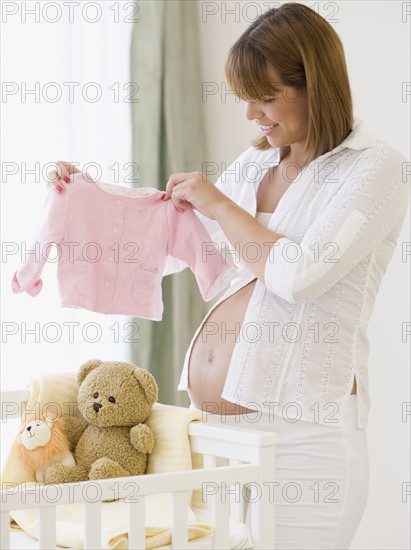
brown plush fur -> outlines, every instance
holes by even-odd
[[[55,418],[51,432],[51,437],[48,443],[31,450],[27,449],[22,443],[18,447],[21,460],[35,470],[39,469],[57,457],[64,455],[69,449],[69,442],[62,428],[61,420]],[[19,435],[23,433],[28,423],[35,420],[41,420],[45,422],[46,418],[43,416],[37,416],[34,414],[27,414],[25,422],[21,424],[19,431]]]
[[[78,404],[80,412],[88,423],[88,426],[80,438],[75,449],[76,466],[72,469],[59,464],[47,468],[46,483],[59,483],[144,474],[147,466],[147,454],[153,450],[154,438],[152,432],[144,423],[158,397],[158,388],[154,377],[146,370],[124,362],[105,362],[98,360],[91,360],[81,366],[78,375],[79,388],[78,397]]]

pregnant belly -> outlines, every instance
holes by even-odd
[[[193,405],[197,408],[217,414],[238,414],[252,411],[248,409],[227,401],[221,397],[234,347],[239,337],[246,310],[256,282],[256,278],[219,304],[210,314],[196,338],[191,351],[188,368],[188,392]]]
[[[216,414],[239,414],[253,411],[227,401],[221,397],[232,355],[236,342],[239,337],[246,310],[256,282],[256,278],[222,302],[211,312],[194,341],[189,359],[188,370],[188,391],[191,401],[196,408]],[[351,393],[356,394],[356,381],[355,376]]]

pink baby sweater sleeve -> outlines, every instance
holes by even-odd
[[[24,263],[15,271],[12,282],[12,289],[14,293],[27,292],[30,296],[35,296],[41,291],[43,284],[40,276],[50,253],[52,243],[60,244],[63,239],[65,225],[69,208],[70,193],[66,190],[59,194],[54,188],[50,188],[47,193],[44,203],[40,226],[34,239],[29,246]]]
[[[222,255],[217,246],[213,241],[204,225],[200,221],[191,207],[187,207],[185,211],[179,212],[170,199],[167,203],[168,240],[167,245],[167,255],[185,262],[194,273],[202,296],[205,301],[209,301],[228,285],[237,272]]]

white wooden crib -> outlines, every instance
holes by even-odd
[[[49,502],[43,493],[43,484],[27,490],[20,486],[1,491],[1,549],[12,549],[9,525],[9,511],[21,509],[39,508],[39,541],[33,539],[33,548],[49,549],[56,548],[56,505],[72,503],[83,503],[85,518],[84,549],[101,549],[101,502],[113,498],[112,488],[114,480],[118,489],[116,498],[130,497],[130,482],[138,486],[138,499],[128,501],[128,548],[133,549],[145,549],[145,496],[166,493],[172,493],[172,548],[177,549],[189,548],[187,516],[187,492],[196,489],[203,489],[203,501],[209,506],[214,530],[212,549],[230,549],[229,517],[241,523],[245,521],[245,508],[247,503],[250,509],[250,532],[254,549],[274,549],[274,500],[272,496],[276,435],[271,433],[234,427],[218,426],[200,422],[191,422],[188,426],[191,451],[204,454],[204,468],[170,473],[152,474],[78,483],[60,484],[58,504]],[[1,392],[2,410],[2,426],[9,419],[19,416],[20,410],[11,415],[3,405],[8,402],[24,404],[29,396],[27,391]],[[94,503],[85,500],[89,483],[100,486],[100,500]],[[229,459],[229,466],[218,466],[218,457]]]

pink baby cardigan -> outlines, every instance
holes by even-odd
[[[107,314],[124,314],[158,321],[162,319],[163,305],[161,284],[167,256],[171,256],[183,261],[194,273],[204,301],[212,300],[232,279],[236,271],[222,255],[212,240],[206,228],[189,206],[183,213],[177,210],[171,200],[164,201],[165,192],[154,188],[128,188],[94,181],[88,174],[76,173],[61,194],[51,187],[47,193],[40,227],[23,264],[13,275],[12,288],[15,293],[25,292],[36,297],[43,285],[40,276],[49,255],[52,243],[57,244],[58,258],[57,275],[61,306],[66,307],[76,307]]]

